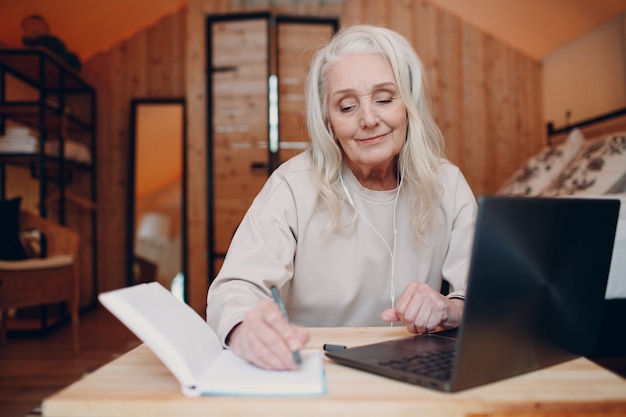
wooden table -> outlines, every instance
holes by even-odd
[[[146,346],[142,345],[106,365],[44,401],[42,414],[47,417],[134,416],[210,416],[217,415],[240,416],[296,416],[300,417],[369,416],[381,417],[394,416],[490,416],[494,417],[559,416],[626,416],[626,380],[584,358],[577,359],[535,372],[453,394],[443,393],[392,380],[326,361],[327,391],[326,396],[305,398],[205,397],[190,398],[183,395],[175,378]],[[324,343],[329,343],[355,346],[404,336],[408,334],[402,327],[388,328],[312,328],[309,347],[321,348]]]

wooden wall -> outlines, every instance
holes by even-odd
[[[98,253],[99,291],[106,291],[124,286],[126,281],[126,217],[129,177],[130,103],[132,98],[185,97],[185,41],[186,9],[182,9],[176,13],[166,17],[145,30],[86,61],[83,66],[82,74],[97,90],[97,144],[98,166],[97,180],[98,220]]]
[[[558,127],[596,117],[626,107],[626,11],[548,55],[542,59],[543,99],[543,121],[551,121]]]
[[[426,0],[407,0],[283,1],[189,0],[186,8],[85,63],[83,73],[98,88],[98,117],[99,193],[100,277],[102,290],[122,286],[124,282],[124,255],[126,191],[128,164],[128,111],[131,98],[185,96],[187,102],[188,214],[188,272],[190,305],[199,312],[204,312],[208,282],[207,271],[207,249],[206,72],[205,17],[209,14],[261,11],[295,15],[339,16],[342,26],[358,23],[385,25],[399,31],[411,41],[425,64],[435,116],[445,135],[449,159],[461,167],[476,195],[494,192],[500,184],[525,158],[538,150],[544,142],[541,102],[540,64],[457,18],[436,8]]]

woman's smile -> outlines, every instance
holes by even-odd
[[[382,141],[387,137],[388,133],[384,133],[386,134],[382,134],[374,136],[362,138],[358,138],[354,139],[362,143],[369,144],[374,144],[378,143]]]

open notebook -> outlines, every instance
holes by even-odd
[[[99,294],[99,301],[145,343],[167,367],[180,383],[182,392],[188,396],[211,395],[270,395],[277,396],[300,395],[320,395],[326,392],[325,376],[322,352],[315,349],[301,350],[302,362],[298,371],[271,371],[258,368],[235,355],[232,351],[223,349],[219,340],[203,319],[190,307],[177,299],[159,283],[147,283]]]

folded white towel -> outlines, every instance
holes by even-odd
[[[18,137],[27,136],[31,136],[31,132],[29,128],[25,127],[17,126],[7,126],[5,130],[5,136],[14,136]]]
[[[87,146],[77,142],[69,140],[64,141],[64,155],[66,159],[84,163],[89,164],[91,163],[91,155],[88,147]],[[59,141],[50,141],[45,143],[45,154],[53,156],[59,156]]]
[[[37,146],[36,142],[34,143],[13,143],[15,142],[7,143],[2,143],[0,140],[0,153],[35,153],[37,150]]]

